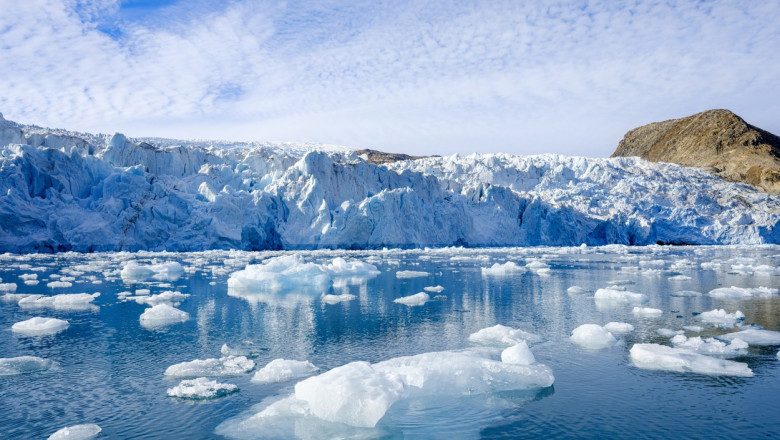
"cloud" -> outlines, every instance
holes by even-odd
[[[710,108],[730,108],[754,124],[779,133],[780,92],[775,86],[780,57],[775,41],[780,41],[780,23],[765,18],[779,15],[780,7],[772,2],[644,1],[476,2],[440,1],[366,2],[357,1],[297,2],[234,1],[226,3],[169,1],[162,8],[104,0],[30,0],[0,17],[0,111],[9,119],[75,129],[155,136],[323,142],[414,153],[487,152],[533,153],[550,152],[596,156],[609,155],[624,132],[637,125],[690,114]]]

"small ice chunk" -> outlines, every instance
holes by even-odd
[[[396,303],[403,304],[409,306],[419,306],[423,305],[429,301],[431,296],[424,292],[420,292],[415,294],[403,297],[397,298],[393,301]]]
[[[38,274],[36,273],[30,273],[28,274],[23,274],[19,276],[20,279],[25,280],[37,280],[38,278]],[[1,278],[0,281],[2,281]]]
[[[187,312],[177,309],[170,305],[166,304],[158,304],[145,310],[141,315],[139,319],[142,326],[148,329],[153,329],[189,320],[190,316]]]
[[[753,328],[739,331],[718,336],[717,338],[721,340],[730,341],[736,339],[740,339],[746,342],[750,345],[757,346],[765,346],[780,345],[780,332],[760,329],[751,329]]]
[[[165,376],[176,378],[199,377],[203,376],[210,377],[217,377],[236,376],[244,374],[252,370],[256,363],[244,356],[228,356],[223,358],[197,359],[192,361],[179,363],[168,367],[165,372]]]
[[[742,288],[734,286],[730,287],[713,289],[707,294],[713,298],[722,299],[743,299],[755,297],[767,297],[777,295],[780,291],[780,290],[765,287],[749,288]]]
[[[681,291],[676,291],[670,294],[670,296],[675,297],[698,297],[702,295],[701,292],[689,290],[679,290]]]
[[[604,325],[604,329],[608,331],[613,334],[625,334],[634,331],[634,327],[632,324],[621,322],[610,322]]]
[[[632,310],[632,314],[637,317],[651,318],[655,318],[659,317],[663,314],[662,310],[654,308],[646,307],[634,307]]]
[[[324,270],[329,273],[332,277],[371,278],[375,277],[381,273],[374,265],[355,260],[347,261],[342,258],[338,257],[333,259],[331,263],[323,266]]]
[[[39,284],[39,281],[37,280],[25,280],[24,283],[25,285],[30,286],[34,286]]]
[[[507,363],[523,365],[529,365],[535,363],[535,357],[525,341],[521,341],[521,342],[502,351],[501,356],[502,362]]]
[[[135,291],[135,295],[138,296],[143,296],[150,295],[150,289],[136,289]]]
[[[676,335],[670,341],[675,347],[687,349],[703,354],[710,355],[720,355],[729,357],[745,355],[748,351],[748,344],[740,339],[736,338],[732,340],[729,345],[714,338],[702,339],[700,336],[689,338],[683,335]]]
[[[471,342],[483,345],[508,347],[524,342],[532,343],[540,341],[540,337],[534,334],[499,324],[494,326],[482,329],[470,335],[468,339]]]
[[[567,293],[572,295],[576,295],[583,294],[587,293],[587,290],[579,286],[572,286],[567,289]]]
[[[690,326],[683,326],[683,329],[686,331],[698,333],[703,331],[704,329],[704,327],[700,326],[692,325]]]
[[[617,339],[608,331],[601,326],[596,324],[583,324],[572,331],[572,334],[570,338],[571,341],[584,348],[592,350],[598,350],[613,346],[617,343]]]
[[[231,347],[226,344],[223,344],[220,351],[223,356],[245,356],[250,358],[257,357],[264,348],[255,347],[251,341],[246,341],[236,346]]]
[[[528,262],[525,267],[533,272],[538,274],[543,273],[550,273],[550,266],[545,262],[541,260],[535,259]]]
[[[19,356],[21,357],[5,358],[0,358],[0,377],[37,372],[47,370],[53,366],[53,361],[34,356]]]
[[[527,271],[526,267],[522,266],[518,266],[515,262],[509,261],[503,264],[495,263],[489,268],[482,268],[481,272],[483,276],[505,276],[515,274],[523,273]]]
[[[63,428],[50,435],[47,440],[90,440],[99,436],[102,430],[97,424],[81,424]]]
[[[140,304],[156,305],[163,304],[167,304],[173,306],[177,305],[190,296],[189,294],[185,294],[173,291],[165,291],[159,294],[148,296],[139,296],[130,298]]]
[[[67,288],[72,287],[72,283],[71,282],[63,281],[55,281],[47,283],[47,287],[52,288]]]
[[[178,385],[167,390],[167,395],[171,397],[186,399],[193,399],[202,400],[219,398],[234,393],[238,391],[238,387],[235,384],[221,383],[209,379],[205,377],[188,380],[184,380]]]
[[[656,333],[662,336],[666,337],[671,338],[675,336],[684,334],[684,331],[680,330],[675,331],[675,330],[670,329],[666,328],[660,328],[656,330]]]
[[[715,309],[700,314],[699,317],[704,323],[714,324],[721,328],[733,328],[738,321],[744,320],[745,316],[740,310],[733,313],[728,313],[723,309]]]
[[[171,262],[159,264],[145,265],[140,265],[134,262],[130,262],[125,265],[121,272],[121,277],[124,282],[141,282],[150,280],[163,281],[176,281],[183,275],[184,271],[180,263],[176,262]]]
[[[33,336],[52,335],[58,333],[67,329],[69,325],[68,321],[54,318],[40,317],[36,317],[13,324],[12,328],[12,332],[21,334],[27,336]]]
[[[611,289],[602,289],[604,288],[596,290],[594,297],[596,301],[621,304],[634,304],[646,302],[649,298],[645,295],[640,293],[636,293],[628,291],[623,291]]]
[[[281,382],[309,376],[320,369],[308,361],[303,361],[280,359],[275,359],[267,364],[266,366],[256,372],[251,381],[257,383],[272,383]]]
[[[352,294],[344,293],[339,295],[329,294],[323,295],[322,298],[323,302],[330,304],[338,304],[336,303],[351,301],[357,298],[357,296]]]
[[[709,375],[716,375],[751,377],[753,373],[747,364],[706,356],[687,349],[676,348],[655,344],[635,344],[630,351],[630,355],[632,362],[636,367],[644,369],[668,371],[683,373],[695,373]]]
[[[674,275],[676,276],[672,276],[668,277],[668,280],[673,281],[687,281],[693,279],[689,276],[683,275]]]
[[[12,293],[16,291],[17,289],[17,284],[13,283],[0,283],[0,292],[8,292]]]
[[[423,290],[427,292],[434,293],[439,293],[446,289],[440,285],[436,285],[438,286],[432,286],[424,287]]]
[[[431,275],[429,272],[419,271],[406,270],[396,271],[396,278],[401,279],[424,277]]]

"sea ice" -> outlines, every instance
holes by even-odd
[[[423,290],[427,292],[434,293],[439,293],[446,289],[440,285],[436,285],[438,286],[432,286],[424,287]]]
[[[632,314],[637,317],[652,318],[660,317],[664,313],[660,309],[645,307],[634,307],[632,310]]]
[[[355,260],[351,261],[347,261],[342,258],[338,257],[333,259],[331,263],[323,266],[324,270],[330,274],[333,278],[361,278],[365,279],[375,277],[381,273],[374,265]]]
[[[394,299],[393,303],[403,304],[409,306],[420,306],[426,304],[430,299],[430,295],[424,292],[420,292],[415,294]]]
[[[680,348],[688,349],[706,355],[719,355],[729,357],[739,356],[747,354],[749,344],[735,337],[729,344],[719,341],[714,338],[708,338],[704,339],[697,337],[688,338],[683,335],[677,335],[670,339],[673,346]]]
[[[572,334],[570,338],[571,341],[584,348],[592,350],[598,350],[614,346],[617,342],[617,339],[608,331],[601,326],[596,324],[583,324],[572,331]]]
[[[249,264],[244,269],[232,273],[228,280],[228,294],[234,296],[243,296],[242,294],[247,292],[272,293],[285,293],[294,291],[305,293],[322,293],[332,285],[332,278],[328,271],[321,265],[313,263],[305,263],[300,255],[288,255],[269,259],[261,264]]]
[[[572,286],[567,289],[567,293],[569,294],[576,295],[583,294],[587,293],[587,290],[579,286]]]
[[[430,276],[430,272],[418,271],[406,270],[396,271],[396,278],[401,279],[414,278]]]
[[[621,322],[609,322],[603,326],[605,330],[613,334],[622,334],[629,333],[635,330],[632,324]]]
[[[145,265],[140,265],[134,262],[130,262],[125,265],[121,272],[121,277],[124,282],[142,282],[151,280],[162,281],[176,281],[183,275],[184,271],[180,263],[176,262],[171,262],[159,264]]]
[[[13,324],[12,331],[26,336],[35,336],[50,335],[58,333],[67,329],[69,325],[68,321],[54,318],[39,317],[35,317],[30,319]]]
[[[166,304],[159,304],[146,309],[141,315],[139,319],[142,326],[148,329],[154,329],[177,323],[188,321],[190,316],[187,312],[177,309],[170,305]]]
[[[0,283],[0,292],[8,292],[12,293],[16,291],[18,286],[14,283]]]
[[[51,360],[33,356],[18,356],[20,357],[6,358],[0,358],[0,377],[37,372],[47,370],[52,367],[54,363]]]
[[[715,309],[700,314],[699,317],[704,323],[714,324],[721,328],[733,328],[738,321],[744,320],[745,316],[740,310],[733,313],[728,313],[723,309]]]
[[[90,440],[99,436],[102,430],[97,424],[81,424],[63,428],[50,435],[47,440]]]
[[[309,376],[320,369],[308,361],[303,361],[280,359],[275,359],[267,364],[266,366],[256,372],[250,381],[257,383],[272,383],[281,382]]]
[[[777,295],[780,290],[765,287],[751,288],[743,288],[732,286],[732,287],[712,289],[708,294],[708,295],[714,298],[721,299],[744,299],[754,297],[767,297]]]
[[[174,291],[165,291],[159,294],[147,296],[138,296],[127,298],[133,300],[139,304],[145,304],[154,306],[161,304],[166,304],[172,306],[177,306],[184,300],[190,296],[190,294],[185,294]]]
[[[523,273],[527,271],[527,268],[524,266],[518,266],[515,262],[509,261],[503,264],[495,263],[489,268],[482,268],[481,271],[483,276],[505,276],[515,274]]]
[[[178,385],[167,390],[167,396],[185,399],[194,399],[201,400],[219,398],[234,393],[238,391],[238,387],[235,384],[221,383],[216,382],[205,377],[201,377],[194,379],[181,381]]]
[[[206,359],[198,359],[169,366],[164,373],[168,378],[192,378],[204,376],[209,377],[219,377],[236,376],[244,374],[252,370],[256,363],[244,356],[227,356],[218,359],[214,358]]]
[[[709,375],[716,375],[751,377],[753,373],[747,364],[706,356],[687,349],[676,348],[655,344],[635,344],[630,351],[631,360],[636,367],[644,369],[669,371],[683,373],[695,373]]]
[[[501,354],[501,362],[506,363],[525,365],[530,365],[536,362],[535,357],[525,341],[521,341],[521,342],[503,350]]]
[[[740,339],[746,342],[750,345],[757,346],[765,346],[780,345],[780,332],[768,330],[750,328],[750,329],[743,330],[718,336],[717,338],[722,340],[729,341],[736,339]]]
[[[594,297],[597,302],[621,304],[635,304],[644,302],[648,300],[647,296],[643,294],[627,291],[623,291],[612,289],[607,289],[601,288],[596,291]]]
[[[25,308],[36,308],[49,307],[61,310],[83,310],[93,307],[92,303],[96,298],[100,296],[100,293],[89,294],[85,293],[78,293],[74,294],[59,294],[50,296],[40,295],[29,295],[23,298],[18,301],[19,306]]]
[[[471,342],[483,345],[505,347],[512,346],[524,342],[533,343],[538,342],[542,339],[534,334],[499,324],[494,326],[482,329],[470,335],[468,339]]]

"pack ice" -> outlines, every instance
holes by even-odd
[[[351,248],[411,247],[461,245],[479,246],[684,243],[697,244],[745,244],[780,243],[780,198],[740,184],[726,182],[703,171],[671,164],[647,162],[638,158],[596,159],[555,155],[519,156],[500,154],[435,157],[375,166],[346,148],[328,151],[314,145],[209,142],[132,138],[121,135],[94,135],[22,125],[0,119],[0,252],[25,252],[155,250]],[[128,267],[124,274],[131,279],[150,276],[146,268]]]

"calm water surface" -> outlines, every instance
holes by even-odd
[[[374,430],[298,425],[280,437],[479,438],[777,438],[780,434],[780,365],[776,347],[751,347],[748,354],[734,360],[747,363],[756,375],[750,378],[717,377],[643,370],[631,366],[628,351],[636,342],[670,343],[655,331],[660,328],[679,329],[686,325],[705,325],[704,337],[728,332],[700,323],[696,314],[717,308],[744,312],[746,321],[780,331],[780,296],[733,301],[711,299],[706,292],[721,286],[780,288],[780,247],[665,247],[629,248],[616,246],[601,248],[448,249],[374,252],[299,252],[306,262],[327,263],[337,256],[371,262],[382,272],[378,277],[322,292],[297,292],[248,298],[228,295],[227,279],[231,273],[280,254],[234,252],[0,256],[1,282],[18,284],[17,293],[101,293],[89,310],[25,309],[13,302],[0,301],[0,358],[33,355],[54,360],[58,365],[53,370],[0,378],[0,437],[8,439],[44,438],[63,426],[97,422],[106,438],[218,438],[216,426],[253,414],[273,400],[289,395],[296,381],[264,385],[250,382],[251,374],[217,380],[238,385],[240,392],[216,400],[192,402],[167,397],[166,390],[178,383],[162,376],[167,366],[190,360],[220,357],[220,346],[252,343],[258,350],[257,369],[276,358],[309,360],[324,371],[357,360],[376,362],[400,356],[470,347],[468,335],[497,323],[536,333],[543,341],[531,346],[537,360],[554,370],[554,386],[530,392],[397,402]],[[173,290],[191,295],[177,307],[191,314],[191,320],[151,331],[141,326],[138,319],[147,306],[120,299],[119,292],[149,289],[152,294]],[[615,348],[592,352],[572,344],[568,338],[575,327],[587,323],[604,324],[611,321],[631,322],[636,328]],[[593,301],[594,290],[623,280],[626,289],[648,295],[648,306],[664,310],[660,319],[636,318],[628,306],[602,306]],[[132,283],[119,277],[122,267],[130,261],[145,264],[173,261],[181,263],[186,272],[177,280]],[[27,337],[10,332],[12,324],[37,315],[69,320],[70,328],[53,336]],[[531,271],[504,276],[483,276],[481,268],[510,261],[523,265],[538,259],[551,267],[548,273]],[[434,285],[444,286],[443,297],[414,308],[392,301]],[[321,294],[350,292],[358,299],[327,305]],[[75,278],[71,287],[47,287],[58,275]],[[398,270],[428,271],[427,276],[399,280]],[[696,290],[705,294],[690,299],[669,296],[678,290]],[[39,285],[26,285],[20,275],[37,273]],[[591,293],[567,294],[567,287],[578,285]],[[689,280],[669,279],[684,274]]]

